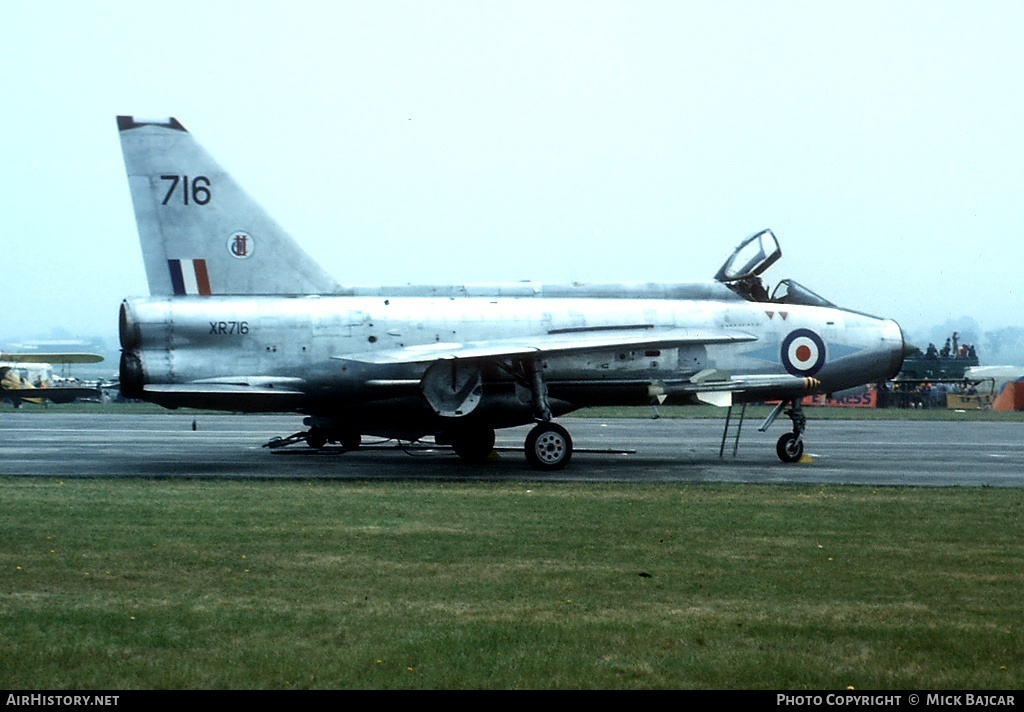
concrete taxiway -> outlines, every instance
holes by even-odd
[[[217,477],[375,479],[517,479],[563,481],[790,483],[886,485],[1024,487],[1024,422],[852,421],[810,421],[806,438],[810,462],[787,465],[776,460],[774,443],[787,427],[778,422],[766,433],[757,432],[757,422],[747,420],[736,458],[727,446],[725,458],[719,458],[722,420],[566,418],[561,421],[573,435],[576,451],[568,469],[550,474],[530,470],[521,449],[528,427],[499,431],[496,457],[480,467],[463,464],[447,449],[402,446],[367,438],[368,447],[352,453],[329,447],[317,452],[300,443],[277,451],[261,446],[275,436],[286,436],[302,428],[298,416],[155,414],[150,415],[35,413],[8,411],[0,414],[0,475],[75,477]]]

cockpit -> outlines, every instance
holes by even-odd
[[[766,229],[751,236],[741,243],[715,276],[716,281],[726,285],[734,292],[748,301],[781,304],[794,304],[835,308],[836,305],[791,279],[781,280],[770,294],[760,275],[781,258],[782,252],[777,239],[771,230]]]

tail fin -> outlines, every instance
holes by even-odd
[[[340,285],[301,249],[285,231],[250,198],[175,118],[153,123],[119,115],[117,120],[151,296],[185,295],[326,294],[339,291]]]

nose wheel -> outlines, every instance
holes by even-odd
[[[525,454],[527,460],[533,469],[550,471],[564,468],[571,460],[573,446],[571,437],[566,429],[553,422],[540,422],[528,434],[525,441]]]
[[[798,462],[802,457],[804,450],[804,444],[801,436],[794,432],[790,432],[782,435],[777,442],[776,450],[778,456],[782,462],[791,463]]]
[[[788,463],[794,463],[800,460],[804,452],[803,434],[806,428],[806,418],[799,400],[793,400],[785,413],[792,421],[792,432],[784,434],[777,442],[777,454],[781,461]]]

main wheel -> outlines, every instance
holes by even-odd
[[[355,450],[359,448],[361,444],[361,436],[358,432],[346,431],[340,435],[339,441],[343,448],[347,451]]]
[[[321,428],[313,426],[306,434],[306,441],[308,446],[315,449],[322,449],[326,444],[328,439],[326,434]]]
[[[804,449],[803,440],[796,433],[790,432],[781,436],[777,443],[777,454],[781,461],[788,463],[793,463],[799,461],[803,455]]]
[[[562,426],[548,422],[543,422],[534,427],[527,435],[524,448],[527,460],[533,469],[544,470],[556,470],[564,468],[571,460],[573,444],[569,433]]]
[[[494,449],[495,439],[495,431],[491,428],[479,427],[477,428],[468,428],[452,432],[450,438],[453,449],[460,458],[471,464],[481,464],[488,458]]]

